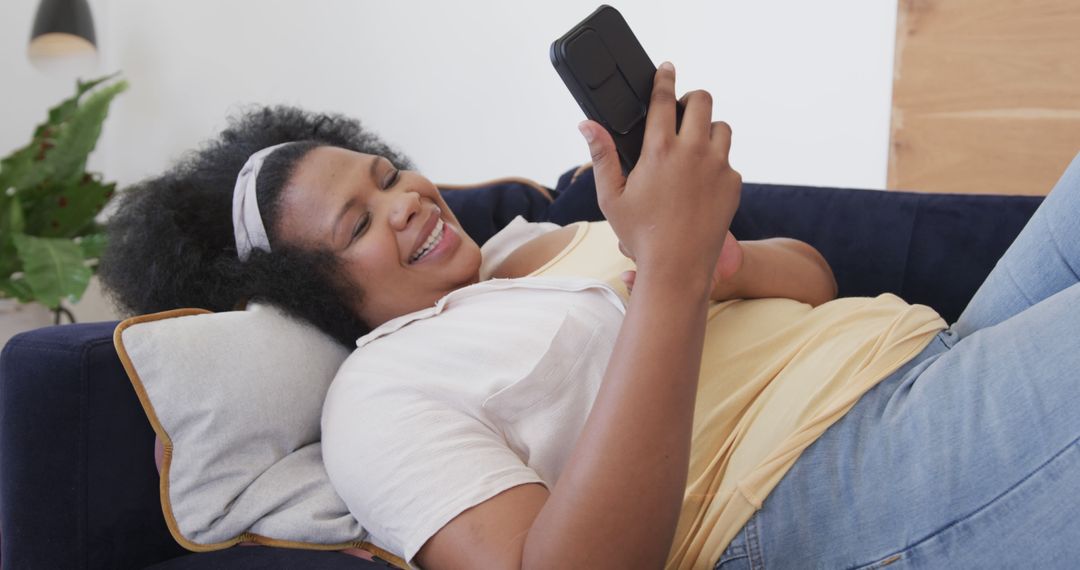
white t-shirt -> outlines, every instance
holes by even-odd
[[[457,514],[519,484],[535,482],[553,488],[580,433],[597,394],[626,309],[614,290],[597,279],[531,277],[515,279],[492,279],[451,292],[433,307],[391,320],[358,340],[358,347],[340,368],[327,394],[322,417],[323,458],[331,482],[352,513],[368,531],[370,543],[400,556],[416,569],[413,558],[424,543]]]

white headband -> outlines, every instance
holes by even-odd
[[[251,155],[240,171],[234,189],[232,214],[236,247],[239,259],[244,262],[249,256],[252,249],[260,249],[269,253],[270,249],[268,238],[258,206],[256,194],[256,181],[263,162],[267,156],[280,147],[291,143],[291,141],[265,148]]]

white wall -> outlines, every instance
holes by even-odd
[[[353,115],[412,158],[422,172],[435,182],[468,183],[514,174],[552,186],[561,172],[590,159],[576,126],[583,116],[548,61],[548,45],[600,3],[559,0],[526,3],[492,0],[465,2],[366,2],[355,0],[284,0],[238,1],[92,0],[103,58],[102,72],[122,69],[132,88],[117,99],[93,164],[124,185],[161,171],[182,152],[223,128],[226,115],[245,103],[285,103]],[[732,162],[747,181],[885,188],[897,0],[776,0],[768,2],[622,0],[612,4],[622,12],[654,61],[671,60],[678,70],[677,91],[705,88],[714,95],[714,118],[729,121],[734,131]],[[0,2],[0,73],[5,85],[0,153],[21,145],[49,105],[72,88],[38,76],[23,62],[34,2]]]
[[[172,157],[220,129],[228,112],[242,102],[281,102],[354,115],[414,158],[421,170],[436,182],[471,182],[504,175],[526,176],[551,185],[562,171],[589,158],[575,124],[583,117],[548,60],[549,43],[593,10],[599,3],[558,1],[520,3],[495,0],[468,2],[361,2],[354,0],[265,0],[258,2],[112,0],[114,34],[107,55],[132,83],[114,118],[110,171],[125,183],[158,171]],[[864,0],[743,2],[633,0],[616,3],[656,63],[668,58],[677,65],[679,92],[702,87],[714,94],[715,117],[729,121],[735,133],[733,162],[747,180],[884,188],[897,1]]]

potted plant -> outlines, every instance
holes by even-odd
[[[0,159],[0,308],[0,320],[13,320],[10,316],[21,304],[36,303],[53,311],[57,324],[62,313],[74,320],[62,302],[74,303],[83,295],[96,268],[96,259],[104,248],[105,236],[102,226],[94,220],[113,195],[116,183],[104,181],[100,174],[85,171],[87,156],[94,149],[112,99],[127,88],[127,83],[113,75],[84,82],[78,80],[75,95],[49,110],[47,120],[36,128],[29,144]],[[11,332],[0,330],[0,344],[6,341]]]

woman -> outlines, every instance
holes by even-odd
[[[374,542],[425,568],[852,566],[897,563],[1046,562],[1076,546],[1077,524],[1069,520],[1047,551],[1017,553],[1024,529],[992,512],[995,506],[1034,518],[1062,513],[1077,482],[1076,387],[1065,372],[1079,364],[1066,333],[1077,327],[1076,240],[1057,240],[1060,251],[1046,250],[1046,236],[1076,236],[1080,199],[1080,167],[1075,164],[951,330],[929,308],[907,305],[894,297],[836,300],[831,272],[812,248],[791,240],[738,244],[725,232],[738,203],[740,177],[727,163],[731,131],[712,120],[709,94],[691,91],[678,133],[674,121],[674,69],[658,69],[641,161],[624,179],[610,137],[591,121],[582,125],[593,155],[598,197],[608,223],[571,225],[526,241],[513,232],[494,237],[486,258],[464,232],[431,183],[406,168],[407,161],[351,124],[288,112],[254,114],[196,157],[132,197],[117,214],[101,277],[119,300],[138,313],[190,305],[225,311],[254,296],[277,303],[358,349],[343,366],[328,395],[322,424],[327,472],[352,512],[371,530]],[[168,268],[150,268],[132,260],[161,259],[161,242],[175,244]],[[604,248],[617,256],[601,271],[590,266]],[[610,277],[629,271],[632,296]],[[1012,384],[1005,370],[1027,376]]]

